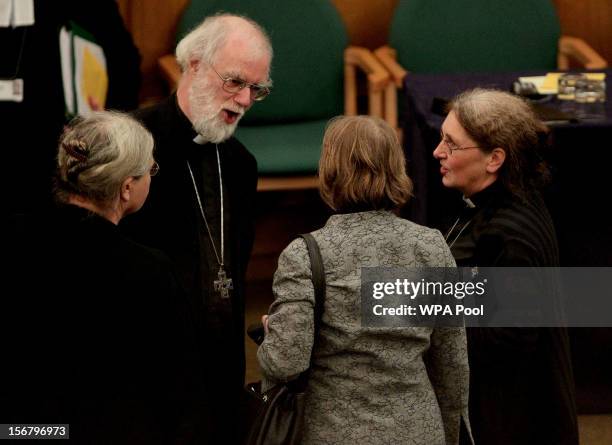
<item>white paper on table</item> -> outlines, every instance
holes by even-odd
[[[534,85],[536,89],[539,94],[557,94],[558,89],[556,85],[554,87],[545,85],[546,76],[528,76],[526,77],[519,77],[519,82],[524,84],[525,83],[530,83]]]

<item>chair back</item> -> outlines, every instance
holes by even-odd
[[[348,42],[346,31],[339,14],[330,0],[258,0],[191,0],[180,21],[178,32],[179,39],[196,26],[207,16],[222,12],[232,13],[247,16],[262,26],[270,36],[274,53],[271,72],[273,83],[272,93],[263,101],[254,105],[241,121],[241,125],[260,125],[326,119],[342,113],[344,104],[343,89],[343,52]]]
[[[557,67],[557,48],[560,31],[559,21],[552,0],[399,0],[392,22],[389,41],[391,46],[396,49],[399,63],[409,71],[420,73],[484,72],[530,70],[551,70]]]

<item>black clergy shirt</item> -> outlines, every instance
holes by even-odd
[[[221,299],[213,287],[219,268],[198,204],[192,180],[187,165],[188,160],[192,169],[213,240],[220,256],[220,212],[219,179],[215,145],[209,143],[201,145],[194,142],[196,133],[188,119],[179,108],[175,94],[159,105],[136,112],[135,116],[152,132],[155,140],[155,157],[160,166],[160,173],[152,179],[149,197],[142,210],[125,219],[124,228],[129,234],[142,243],[162,250],[172,259],[178,269],[181,281],[191,298],[194,310],[199,318],[200,348],[207,372],[205,376],[210,390],[208,402],[213,409],[212,424],[216,426],[220,443],[231,443],[231,433],[237,431],[241,420],[239,409],[245,370],[244,343],[244,279],[254,237],[253,215],[257,178],[256,160],[235,137],[219,144],[223,182],[225,247],[226,270],[234,285],[229,301]]]

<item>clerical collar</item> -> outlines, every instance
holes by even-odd
[[[463,201],[465,202],[468,208],[475,208],[476,206],[472,201],[470,198],[465,197],[465,196],[466,195],[462,196]]]
[[[472,195],[468,198],[463,198],[466,203],[468,208],[477,208],[488,207],[491,203],[500,202],[508,197],[510,194],[499,180],[497,180],[484,189]]]

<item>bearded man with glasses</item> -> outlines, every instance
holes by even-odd
[[[162,250],[173,259],[193,307],[193,314],[200,328],[201,359],[203,364],[202,383],[208,386],[203,421],[207,426],[206,443],[237,443],[242,419],[241,402],[245,368],[244,343],[244,278],[254,238],[253,210],[257,180],[257,165],[254,157],[232,136],[240,119],[256,101],[262,100],[270,93],[271,81],[269,77],[272,52],[270,40],[263,29],[250,19],[230,14],[220,14],[207,18],[180,41],[176,49],[176,56],[182,72],[177,91],[162,103],[134,113],[155,137],[156,156],[161,168],[156,182],[151,188],[149,199],[141,214],[124,222],[124,228],[134,238],[145,244]]]

